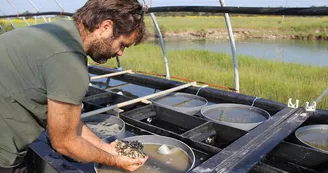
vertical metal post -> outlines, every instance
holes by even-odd
[[[18,17],[20,13],[18,9],[11,1],[12,0],[6,0],[16,11],[18,13]],[[30,25],[26,19],[25,17],[22,17],[25,22],[29,27]]]
[[[0,27],[1,33],[5,33],[5,31],[0,24]]]
[[[61,5],[58,0],[54,0],[56,3],[60,8],[63,13],[65,11],[63,7]],[[66,17],[70,20],[72,19],[68,16]]]
[[[119,56],[116,56],[117,66],[117,70],[122,71],[121,65],[120,62]]]
[[[328,94],[328,88],[314,101],[317,103],[318,103],[322,100],[324,96]]]
[[[226,22],[227,28],[229,35],[230,42],[231,46],[233,61],[234,67],[235,89],[238,94],[240,92],[239,83],[239,75],[238,64],[236,54],[236,47],[234,38],[234,34],[233,33],[231,24],[229,15],[228,13],[224,13],[225,20]],[[223,7],[225,6],[225,2],[224,0],[220,0],[221,6]]]
[[[164,40],[162,35],[158,24],[155,16],[154,13],[150,13],[152,20],[156,29],[157,34],[159,38],[160,44],[161,46],[164,59],[165,66],[166,70],[166,79],[170,79],[169,64],[167,58],[166,50],[165,47]]]
[[[6,18],[14,29],[16,29],[16,27],[15,26],[9,18]],[[3,12],[0,8],[0,13],[2,13],[2,15],[7,15],[4,13]]]
[[[281,23],[283,24],[284,23],[285,15],[283,15],[282,18]],[[288,1],[289,0],[286,0],[285,5],[285,9],[287,7]]]
[[[37,12],[41,12],[39,10],[34,3],[30,0],[28,0],[29,2]],[[43,19],[46,24],[47,22],[47,21],[45,17],[43,16],[41,16]],[[36,17],[35,20],[36,22]]]
[[[152,20],[156,30],[157,34],[158,35],[161,47],[164,59],[165,66],[166,72],[166,79],[170,79],[169,64],[167,58],[167,57],[164,41],[162,34],[159,27],[158,23],[154,14],[155,13],[150,13],[151,17]],[[143,0],[144,5],[148,6],[145,0]],[[151,0],[150,3],[152,2]]]

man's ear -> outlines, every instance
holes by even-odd
[[[102,22],[101,23],[99,27],[100,31],[106,35],[111,35],[113,32],[113,21],[111,20],[105,20]]]

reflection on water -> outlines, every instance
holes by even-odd
[[[175,107],[194,107],[203,106],[206,102],[196,97],[193,97],[193,98],[182,95],[171,95],[160,98],[154,100],[154,101],[160,104]]]
[[[143,144],[144,146],[144,151],[149,157],[149,158],[143,166],[134,172],[135,173],[184,173],[188,171],[191,166],[191,161],[189,157],[183,150],[179,148],[175,148],[173,152],[172,153],[167,155],[163,155],[158,153],[157,150],[161,145],[155,144]],[[98,170],[97,169],[98,173],[123,173],[128,172],[119,169],[107,166],[101,165]],[[174,147],[168,146],[170,150]]]
[[[136,98],[141,97],[155,93],[161,91],[155,89],[141,86],[132,84],[117,80],[108,78],[101,78],[103,79],[99,79],[91,81],[91,84],[95,87],[107,90],[107,91],[111,91],[116,93],[120,92],[124,95],[132,98]],[[90,76],[95,76],[91,74]]]
[[[328,152],[328,130],[322,129],[311,129],[313,130],[308,130],[303,132],[303,133],[298,134],[299,139],[309,145],[315,148],[317,148]]]
[[[215,120],[227,122],[238,123],[251,123],[262,122],[266,120],[268,118],[258,112],[252,111],[251,107],[250,109],[246,108],[241,108],[235,107],[237,108],[229,108],[219,109],[215,108],[205,112],[204,114],[208,117],[209,117]]]
[[[237,54],[242,55],[246,55],[264,59],[271,60],[287,62],[293,62],[303,64],[308,64],[312,65],[328,67],[328,41],[310,40],[268,40],[250,39],[245,40],[236,40]],[[231,54],[231,49],[230,44],[228,40],[195,40],[191,41],[189,40],[166,40],[165,44],[168,50],[186,50],[191,49],[206,50],[214,52],[222,52],[226,53]]]

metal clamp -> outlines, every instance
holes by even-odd
[[[288,103],[288,107],[291,108],[295,108],[295,109],[299,107],[299,100],[297,99],[295,104],[292,103],[292,98],[289,98]]]
[[[152,117],[148,117],[147,120],[148,123],[151,123],[153,121]]]
[[[113,112],[116,117],[120,117],[120,113],[124,112],[124,110],[119,108],[116,108],[112,110],[112,112],[112,114]],[[110,114],[111,112],[111,111],[106,112]]]
[[[309,102],[306,102],[305,109],[306,111],[311,112],[315,112],[316,110],[316,106],[317,104],[314,100],[313,102],[310,106]]]
[[[305,113],[300,113],[302,114],[297,114],[302,117],[305,117],[309,114]]]
[[[206,144],[211,144],[213,140],[211,139],[213,138],[208,137],[205,141]]]

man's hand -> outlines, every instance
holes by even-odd
[[[109,144],[106,144],[101,148],[105,151],[115,156],[116,163],[116,167],[118,167],[132,172],[133,171],[137,170],[139,168],[144,165],[144,164],[148,158],[149,157],[134,159],[130,158],[126,156],[120,156],[117,151],[116,146],[117,143],[115,142],[113,142]]]
[[[118,167],[132,172],[133,171],[137,170],[139,168],[144,165],[144,164],[148,158],[148,156],[144,158],[133,159],[129,157],[125,156],[121,156],[117,155],[116,157],[117,163],[116,167]]]
[[[101,149],[115,156],[119,155],[118,154],[116,147],[117,143],[115,141],[113,142],[112,142],[109,144],[106,143],[102,145],[104,146],[101,147]]]

